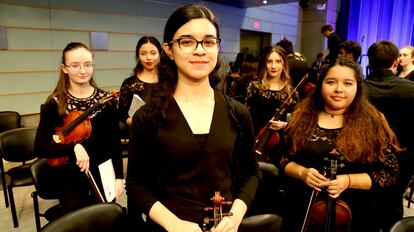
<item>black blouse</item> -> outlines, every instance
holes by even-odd
[[[138,94],[142,100],[143,99],[146,103],[151,87],[155,85],[157,83],[150,83],[144,82],[138,78],[134,75],[125,79],[122,84],[120,90],[119,103],[118,107],[122,122],[126,122],[126,121],[129,117],[128,113],[132,100],[134,94]]]
[[[166,110],[166,117],[161,125],[155,124],[153,120],[145,116],[145,106],[138,110],[133,119],[130,142],[131,146],[131,153],[128,161],[127,188],[127,193],[132,202],[148,214],[155,201],[159,201],[180,218],[202,224],[204,207],[211,204],[210,198],[214,195],[214,191],[220,191],[222,196],[227,200],[241,199],[249,206],[254,197],[259,178],[258,163],[252,151],[254,138],[250,115],[245,107],[234,100],[227,98],[235,107],[229,107],[223,95],[215,91],[215,102],[213,118],[209,133],[205,136],[206,140],[192,133],[191,129],[174,99],[172,99]],[[229,110],[234,110],[234,115],[237,119],[241,129],[239,133],[230,115]],[[238,138],[243,140],[238,142]]]
[[[264,90],[260,89],[260,81],[251,81],[247,89],[247,93],[245,102],[249,109],[252,118],[255,131],[256,135],[260,129],[265,126],[268,122],[274,115],[281,105],[285,102],[289,95],[293,90],[293,86],[287,85],[280,90]],[[295,92],[292,97],[292,101],[288,108],[285,111],[280,120],[285,121],[287,120],[286,115],[292,112],[294,107],[299,100],[299,96],[297,92]]]
[[[385,190],[396,185],[399,179],[399,165],[395,154],[391,148],[391,144],[389,144],[385,157],[385,162],[377,161],[373,164],[351,163],[346,161],[342,155],[336,158],[338,162],[337,174],[367,173],[370,177],[372,181],[372,187],[370,190],[348,189],[343,192],[339,198],[343,200],[350,206],[352,214],[351,231],[379,231],[380,223],[378,219],[382,214],[381,201],[386,200],[381,198]],[[306,147],[294,155],[290,155],[288,151],[288,146],[290,139],[287,134],[281,149],[282,159],[280,164],[282,171],[289,162],[294,162],[307,168],[313,167],[321,172],[327,171],[328,177],[330,168],[329,160],[333,158],[330,153],[335,147],[335,141],[342,129],[327,129],[317,126]],[[284,220],[284,231],[299,231],[305,215],[307,205],[311,195],[311,188],[304,184],[302,180],[286,176],[287,182],[286,190],[289,202],[296,212],[288,211],[288,215]],[[325,193],[324,189],[320,195]]]

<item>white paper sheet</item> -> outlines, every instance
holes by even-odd
[[[135,112],[144,105],[145,105],[145,102],[138,96],[140,95],[134,94],[132,100],[128,113],[128,115],[132,118]]]
[[[111,158],[107,160],[98,166],[102,182],[105,195],[106,198],[108,202],[111,202],[116,196],[116,178]]]

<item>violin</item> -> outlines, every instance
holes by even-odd
[[[291,92],[287,98],[277,110],[276,112],[263,128],[260,129],[256,138],[254,146],[254,151],[259,161],[268,162],[270,159],[268,151],[273,148],[279,143],[280,137],[279,133],[271,128],[271,120],[278,121],[284,113],[288,106],[292,103],[292,99],[293,95],[297,90],[301,88],[308,78],[308,74],[306,74],[301,80],[298,84]]]
[[[224,213],[223,210],[223,205],[230,205],[233,203],[230,201],[225,201],[224,197],[221,196],[219,191],[215,191],[215,195],[210,199],[213,204],[213,207],[205,207],[204,210],[207,211],[213,211],[213,218],[207,217],[204,218],[203,231],[203,232],[207,232],[207,225],[211,222],[213,222],[213,228],[217,227],[217,226],[220,222],[224,216],[231,216],[234,214],[230,212]]]
[[[108,96],[98,100],[93,106],[89,108],[85,111],[81,111],[75,110],[71,112],[65,117],[63,127],[61,128],[56,128],[55,133],[52,138],[55,143],[64,144],[74,144],[79,143],[85,140],[90,136],[92,128],[89,116],[92,112],[102,106],[106,103],[118,97],[120,93],[119,91],[113,91],[111,96]],[[64,157],[52,158],[48,158],[48,164],[54,167],[63,165],[69,160],[69,156],[62,156]]]
[[[308,206],[308,210],[305,217],[305,221],[302,227],[302,232],[306,231],[341,232],[350,231],[350,223],[352,219],[352,214],[349,206],[343,201],[339,199],[334,199],[328,196],[328,199],[316,199],[318,193],[313,190],[311,197],[310,205]],[[336,155],[336,157],[332,157],[329,159],[330,165],[330,180],[336,179],[336,176],[338,164],[338,159],[336,158],[339,154],[335,149],[329,153],[332,155]]]

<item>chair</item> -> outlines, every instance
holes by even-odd
[[[14,227],[18,227],[18,223],[14,198],[13,191],[13,187],[28,186],[33,184],[33,183],[30,171],[30,167],[31,163],[25,163],[36,158],[34,151],[34,141],[37,127],[24,127],[9,130],[0,134],[0,165],[2,178],[6,178],[2,176],[9,176],[9,181],[7,184],[7,188],[3,191],[8,191],[11,211],[14,225]],[[3,160],[10,162],[22,163],[6,171],[5,171]]]
[[[49,166],[46,158],[39,158],[31,165],[30,169],[33,181],[35,187],[35,191],[32,194],[36,226],[38,232],[41,227],[40,216],[45,217],[49,222],[55,218],[52,216],[60,216],[61,212],[57,211],[60,209],[60,205],[58,204],[50,208],[43,213],[40,212],[38,198],[49,200],[54,200],[59,198],[59,192],[51,186],[56,186],[56,182],[60,180],[49,171],[54,167]]]
[[[101,203],[88,206],[69,213],[64,215],[57,219],[47,224],[42,228],[41,227],[40,232],[107,232],[124,231],[125,221],[125,213],[123,207],[116,203]]]
[[[272,164],[264,162],[259,162],[259,170],[261,171],[262,175],[256,194],[255,200],[253,201],[251,206],[245,217],[242,221],[239,228],[239,232],[259,232],[263,231],[274,232],[279,232],[283,218],[278,215],[282,212],[284,196],[284,192],[281,187],[279,174],[280,172],[278,168]]]
[[[408,203],[407,206],[407,208],[411,208],[410,207],[411,202],[413,202],[412,198],[414,193],[414,175],[413,175],[410,180],[407,186],[411,189],[410,190],[409,193],[404,195],[404,196],[406,199]]]
[[[257,215],[249,216],[243,219],[241,223],[238,231],[241,232],[265,232],[263,231],[270,232],[279,232],[281,227],[282,219],[281,217],[275,214],[261,214]]]
[[[414,216],[408,216],[410,217],[406,217],[396,222],[391,228],[389,232],[410,232],[414,231]]]
[[[19,113],[15,111],[0,111],[0,133],[11,129],[20,128],[21,126],[21,117]]]
[[[17,128],[21,127],[21,117],[19,113],[15,111],[0,111],[0,133],[1,133],[8,130]],[[8,195],[6,189],[6,184],[5,175],[2,174],[1,177],[2,186],[4,190],[3,192],[4,194],[5,204],[6,208],[9,207]],[[1,173],[4,173],[4,170],[0,170]]]

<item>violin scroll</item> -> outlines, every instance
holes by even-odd
[[[219,191],[215,191],[215,195],[211,198],[211,202],[213,203],[213,207],[205,207],[204,210],[207,211],[213,211],[213,218],[207,217],[204,218],[203,232],[207,232],[206,226],[211,222],[213,222],[213,227],[215,227],[219,224],[223,217],[227,216],[231,216],[234,214],[230,212],[225,213],[224,211],[223,213],[223,205],[230,205],[233,203],[230,201],[225,201],[224,197],[221,196]]]

